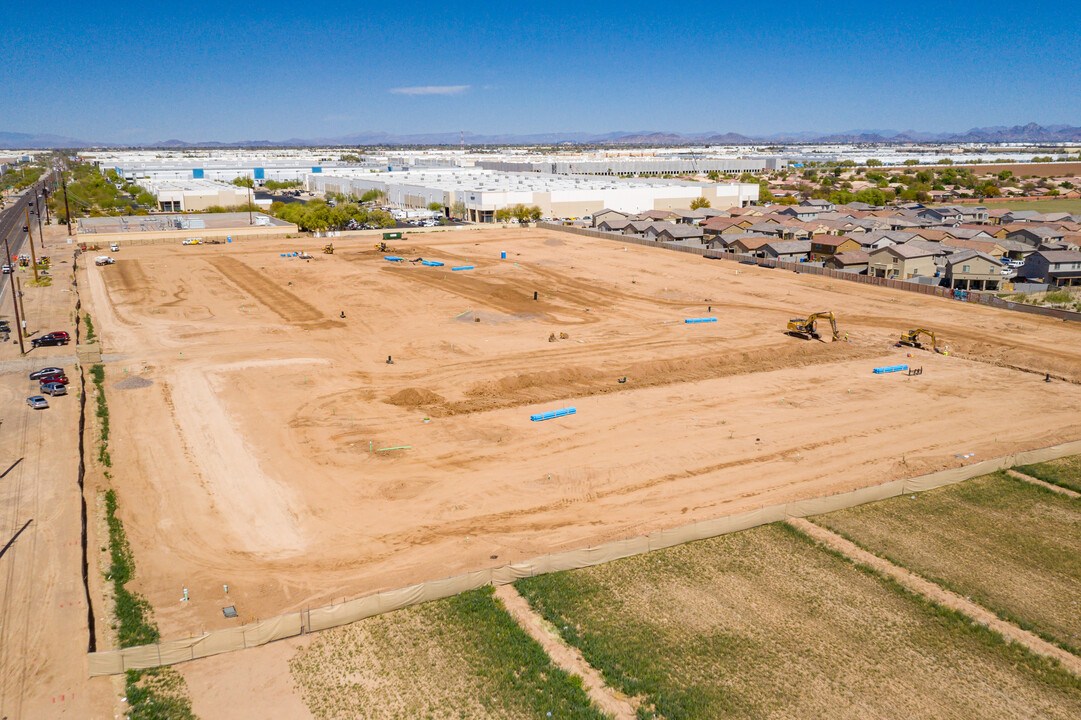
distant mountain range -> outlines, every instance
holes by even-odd
[[[1043,126],[1031,123],[1012,127],[998,126],[971,129],[963,133],[929,133],[910,130],[855,130],[838,133],[797,132],[760,136],[749,136],[731,132],[691,134],[655,131],[633,131],[596,134],[581,132],[483,135],[466,133],[464,138],[467,145],[511,146],[532,145],[641,145],[645,146],[714,145],[745,145],[840,144],[955,143],[997,143],[1008,142],[1031,143],[1081,143],[1081,127],[1062,125]],[[457,132],[399,135],[383,132],[370,131],[330,138],[293,138],[279,141],[261,140],[191,142],[174,139],[131,146],[115,143],[101,143],[54,135],[0,132],[0,149],[110,148],[137,147],[172,149],[234,147],[377,146],[457,146],[463,137]]]

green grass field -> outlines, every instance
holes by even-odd
[[[994,200],[989,199],[981,203],[990,209],[997,208],[1006,208],[1012,210],[1031,210],[1042,213],[1057,212],[1065,212],[1073,214],[1081,214],[1081,199],[1053,199],[1029,201]]]
[[[998,473],[912,496],[904,496],[811,518],[814,522],[842,534],[867,549],[924,576],[1077,653],[1081,653],[1081,537],[1081,502]]]
[[[291,661],[291,671],[296,685],[314,717],[324,719],[352,718],[407,719],[522,719],[579,718],[583,720],[604,720],[591,705],[578,679],[553,666],[542,648],[522,631],[493,596],[491,587],[376,617],[321,633]]]
[[[1037,657],[951,611],[944,610],[822,548],[788,525],[776,524],[577,571],[542,576],[517,582],[518,589],[613,686],[642,699],[641,718],[964,718],[1069,718],[1081,716],[1081,681],[1049,661]]]
[[[1076,491],[1081,493],[1081,456],[1074,456],[1043,463],[1019,467],[1015,469],[1032,477]]]

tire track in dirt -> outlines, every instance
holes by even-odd
[[[206,258],[206,262],[225,277],[229,281],[287,322],[298,324],[320,323],[325,320],[324,315],[310,304],[279,285],[262,273],[248,265],[232,257],[221,256],[213,258]],[[323,325],[330,327],[340,325],[333,321],[329,321]]]
[[[808,520],[801,518],[789,518],[787,522],[819,543],[840,553],[855,563],[866,566],[896,581],[909,590],[918,594],[939,605],[959,612],[976,622],[1003,636],[1009,641],[1020,644],[1035,654],[1058,661],[1065,669],[1081,678],[1081,658],[1056,646],[1034,634],[1000,618],[989,610],[921,577],[905,568],[875,555],[837,534]]]

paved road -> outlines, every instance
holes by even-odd
[[[16,257],[21,251],[28,235],[22,229],[26,224],[26,207],[40,192],[48,180],[53,176],[50,172],[15,200],[11,205],[0,212],[0,255],[4,254],[3,241],[6,237],[9,243],[11,254]],[[13,311],[7,293],[7,289],[11,281],[9,276],[0,276],[0,317],[13,316]],[[31,222],[35,227],[31,230],[36,234],[37,217],[32,215]]]

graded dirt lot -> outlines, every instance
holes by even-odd
[[[336,242],[337,254],[306,260],[281,258],[284,251],[317,251],[315,240],[123,248],[114,266],[86,268],[82,294],[107,351],[126,358],[106,365],[114,484],[139,571],[134,587],[149,598],[166,639],[375,591],[795,499],[836,492],[1081,437],[1081,328],[1071,324],[941,299],[555,232],[495,229],[414,236],[392,247],[393,255],[445,262],[443,267],[387,262],[366,238]],[[783,332],[787,319],[818,310],[833,310],[852,342],[817,342],[790,337]],[[901,331],[916,327],[933,328],[951,348],[950,357],[892,346]],[[871,368],[901,363],[924,367],[922,376],[874,375]],[[531,423],[530,414],[571,406],[577,415]],[[151,382],[130,390],[116,385],[134,375]],[[690,325],[683,320],[713,314],[720,322]],[[238,619],[222,618],[225,605],[236,605]],[[1074,381],[1043,383],[1043,372]]]
[[[1070,718],[1081,712],[1081,681],[1061,668],[901,590],[895,585],[825,550],[783,522],[587,568],[517,581],[516,587],[617,689],[640,698],[644,707],[665,718],[969,718],[976,707],[980,718]]]

